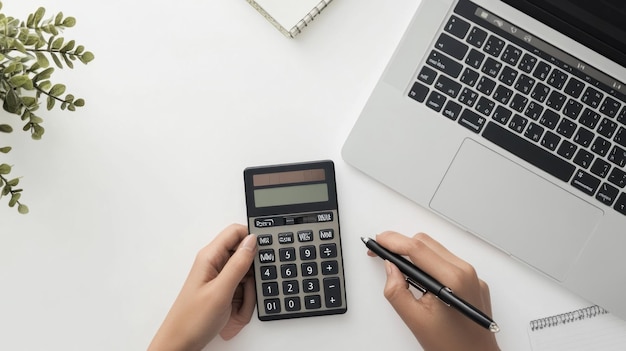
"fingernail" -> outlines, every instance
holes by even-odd
[[[254,234],[250,234],[243,240],[242,247],[251,251],[254,251],[256,248],[256,235]]]

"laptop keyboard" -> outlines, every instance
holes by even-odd
[[[440,113],[442,117],[447,118],[477,134],[575,188],[575,189],[626,216],[626,96],[615,89],[616,81],[612,87],[590,76],[573,66],[546,52],[561,52],[552,46],[549,50],[541,50],[532,44],[538,41],[535,37],[518,35],[526,32],[486,13],[471,2],[461,1],[446,23],[420,68],[407,96]],[[591,68],[584,65],[583,70]]]

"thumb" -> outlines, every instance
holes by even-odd
[[[229,259],[221,271],[216,279],[219,284],[228,288],[234,291],[250,269],[256,253],[256,234],[250,234],[245,237],[241,244],[235,252]]]

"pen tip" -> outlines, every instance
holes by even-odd
[[[489,329],[492,333],[496,333],[500,331],[500,329],[498,325],[494,322],[492,322],[489,327]]]
[[[365,243],[367,243],[369,240],[369,238],[361,237],[361,240]]]

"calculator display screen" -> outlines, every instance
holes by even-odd
[[[259,208],[266,207],[321,202],[325,202],[329,200],[328,185],[325,183],[318,183],[314,184],[298,185],[278,187],[258,189],[254,190],[254,194],[255,206]]]

